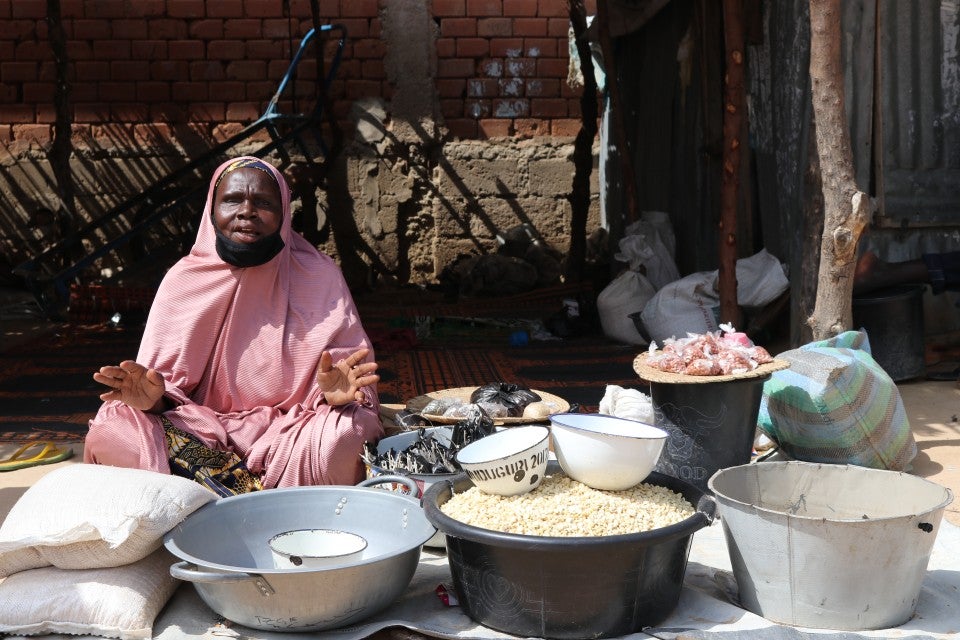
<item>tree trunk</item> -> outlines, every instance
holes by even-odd
[[[718,259],[719,263],[719,274],[718,283],[720,303],[720,321],[742,329],[742,313],[737,301],[736,261],[737,257],[737,215],[740,189],[741,137],[744,110],[744,48],[742,0],[723,0],[723,20],[725,51],[723,139]]]
[[[854,177],[853,159],[844,100],[844,77],[841,59],[841,19],[840,0],[810,0],[811,40],[810,69],[817,148],[821,171],[824,202],[824,228],[821,242],[816,301],[813,313],[808,320],[815,341],[839,334],[852,326],[851,299],[858,241],[872,214],[872,203],[868,195],[858,189]]]

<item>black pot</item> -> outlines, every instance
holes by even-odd
[[[473,484],[466,476],[432,485],[422,499],[427,520],[447,536],[447,551],[452,578],[463,611],[472,619],[489,628],[518,636],[566,639],[611,637],[629,634],[660,623],[675,609],[681,590],[693,533],[713,522],[716,505],[712,496],[684,481],[654,472],[644,482],[669,488],[697,506],[697,512],[680,523],[647,532],[601,537],[546,537],[504,533],[468,525],[445,515],[439,508],[454,494],[468,490]]]

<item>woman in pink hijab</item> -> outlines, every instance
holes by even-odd
[[[361,456],[364,441],[374,442],[384,434],[378,414],[376,361],[346,283],[336,263],[291,229],[290,190],[279,170],[257,158],[243,157],[222,164],[213,175],[193,250],[170,269],[160,286],[149,315],[137,358],[101,368],[93,378],[110,389],[100,396],[104,403],[89,426],[84,452],[85,462],[177,473],[201,481],[224,495],[265,487],[328,484],[354,484],[363,478]]]

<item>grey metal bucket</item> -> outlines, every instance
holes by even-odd
[[[925,375],[924,321],[922,299],[925,287],[921,285],[904,285],[853,297],[852,302],[852,314],[855,327],[862,327],[867,333],[873,358],[894,381],[908,380]]]
[[[743,608],[775,622],[802,627],[842,630],[885,629],[901,625],[913,615],[944,511],[954,498],[949,489],[910,474],[845,465],[792,462],[761,462],[720,470],[708,482],[715,496]]]

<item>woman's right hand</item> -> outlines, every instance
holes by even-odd
[[[122,361],[119,366],[104,366],[92,376],[95,381],[106,386],[110,389],[99,396],[103,401],[114,400],[120,401],[131,407],[148,412],[157,412],[162,409],[165,390],[165,383],[163,377],[153,369],[149,369],[131,360]]]

